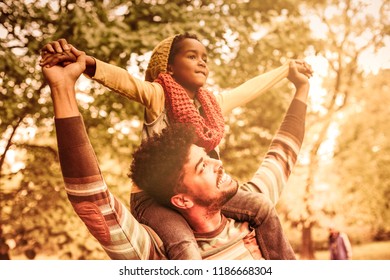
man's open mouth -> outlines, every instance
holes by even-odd
[[[224,183],[229,182],[230,184],[231,178],[228,174],[227,174],[224,172],[223,167],[220,167],[218,171],[217,182],[217,188],[220,188]]]

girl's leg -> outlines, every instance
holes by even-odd
[[[173,210],[163,206],[157,203],[144,192],[132,194],[130,202],[131,211],[134,216],[139,222],[149,226],[156,232],[163,242],[167,255],[168,259],[177,260],[202,259],[192,230],[184,218],[180,214]]]
[[[224,215],[233,219],[245,222],[249,222],[253,228],[260,226],[267,217],[272,210],[273,206],[270,200],[262,194],[246,191],[241,190],[239,189],[236,195],[223,206],[222,211]]]
[[[261,249],[262,254],[265,259],[295,259],[295,255],[291,246],[285,236],[275,209],[271,201],[264,194],[239,190],[235,196],[223,207],[223,214],[226,216],[240,221],[247,222],[256,230],[256,237],[258,244]]]

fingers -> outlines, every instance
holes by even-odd
[[[59,39],[58,41],[54,41],[46,44],[41,50],[41,54],[45,54],[49,53],[53,54],[54,53],[61,53],[65,51],[69,51],[69,47],[66,40],[64,39]]]
[[[75,62],[77,57],[71,52],[70,51],[66,51],[68,52],[49,54],[47,54],[43,56],[39,63],[41,67],[51,67],[55,65],[59,65],[65,66],[64,63],[66,63],[68,64],[72,62]]]
[[[85,71],[86,65],[86,56],[85,52],[81,51],[80,51],[74,47],[75,46],[70,45],[70,53],[76,57],[76,64],[80,67],[81,71],[81,73]]]
[[[302,62],[293,60],[291,60],[289,66],[289,72],[287,78],[297,87],[302,85],[308,83],[308,79],[311,78],[306,74],[301,72],[300,68],[302,68]]]
[[[55,65],[60,65],[65,66],[71,62],[76,61],[76,56],[71,53],[71,45],[63,38],[56,41],[51,42],[45,45],[41,50],[41,54],[40,67],[51,67]]]
[[[313,75],[313,70],[310,64],[309,64],[305,62],[304,61],[304,65],[307,75],[310,77],[314,76]]]
[[[294,74],[299,72],[298,68],[300,64],[300,62],[298,62],[295,60],[291,60],[289,66],[290,70],[289,71],[290,73],[294,73]]]
[[[41,51],[43,52],[56,53],[61,53],[65,51],[69,51],[70,49],[70,48],[66,40],[66,39],[61,38],[61,39],[49,43],[44,46]]]
[[[41,54],[44,53],[54,53],[55,51],[52,45],[50,44],[52,43],[49,43],[45,45],[44,46],[41,50]]]
[[[299,72],[303,74],[307,77],[309,78],[313,76],[313,71],[311,65],[306,62],[305,61],[300,59],[293,60],[296,64]]]
[[[59,45],[56,45],[57,49],[56,47],[57,52],[59,50],[67,51],[70,51],[70,47],[67,41],[65,41],[67,40],[62,38],[57,41]]]
[[[85,65],[86,56],[85,52],[81,51],[80,51],[73,46],[74,45],[69,45],[71,54],[72,54],[76,57],[76,61],[79,62],[77,63],[84,62]]]
[[[59,63],[61,63],[61,59],[59,55],[52,57],[51,56],[51,55],[58,54],[62,54],[70,51],[70,47],[66,39],[61,38],[61,39],[46,44],[41,50],[41,56],[42,58],[40,64],[42,66],[51,65],[48,67],[50,67]]]

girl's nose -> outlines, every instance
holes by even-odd
[[[198,64],[201,66],[206,67],[207,65],[207,64],[201,57],[198,61]]]

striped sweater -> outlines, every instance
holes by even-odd
[[[124,204],[119,201],[109,190],[100,171],[97,159],[90,143],[81,116],[61,119],[56,119],[57,138],[61,167],[68,197],[75,211],[85,224],[93,236],[99,241],[103,248],[112,259],[131,259],[135,260],[156,259],[166,259],[162,242],[155,232],[150,228],[138,222],[131,214]],[[294,165],[303,139],[306,105],[300,101],[294,99],[277,134],[274,138],[264,160],[251,181],[241,186],[244,190],[264,193],[276,204]],[[256,259],[262,257],[253,248],[251,241],[246,242],[253,233],[248,226],[226,219],[226,225],[222,225],[221,231],[216,234],[223,242],[216,243],[214,238],[205,238],[201,236],[196,236],[203,256],[210,259],[251,258]],[[224,228],[233,225],[239,231],[234,236],[238,242],[232,242],[227,234],[223,239]],[[231,248],[236,248],[240,246],[240,251],[233,255],[229,254]],[[245,236],[240,235],[240,228],[242,232],[246,232]],[[218,244],[216,250],[214,244]],[[218,247],[224,248],[219,251]]]

